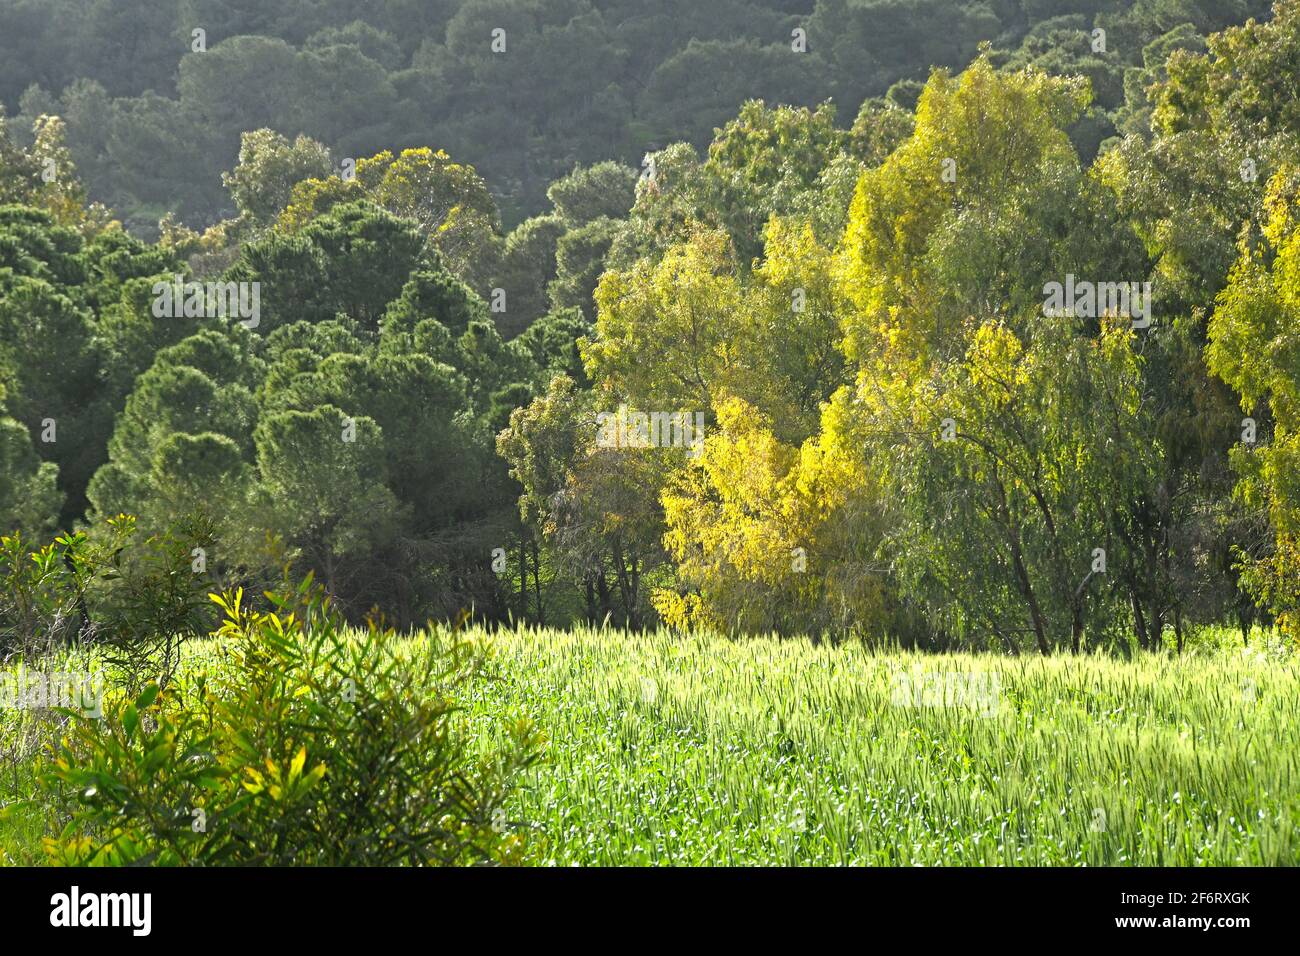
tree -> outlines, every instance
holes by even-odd
[[[593,294],[605,270],[606,258],[620,228],[615,221],[602,217],[570,230],[559,237],[556,245],[555,276],[547,285],[547,293],[552,309],[581,308],[590,318],[594,318]]]
[[[1107,329],[1098,340],[1080,336],[1064,324],[1045,324],[1024,344],[1003,324],[985,321],[963,335],[966,354],[918,380],[875,380],[865,389],[868,423],[857,426],[880,473],[885,501],[896,503],[899,514],[881,543],[879,555],[892,562],[903,590],[931,606],[933,622],[953,636],[991,635],[1013,652],[1026,632],[1043,655],[1063,646],[1080,651],[1088,623],[1095,637],[1104,636],[1121,607],[1113,577],[1132,556],[1121,525],[1131,504],[1151,495],[1160,451],[1148,441],[1150,426],[1142,417],[1142,380],[1128,329]]]
[[[741,263],[747,263],[761,252],[764,227],[773,215],[787,215],[799,209],[808,194],[820,192],[823,172],[846,147],[846,134],[835,126],[835,106],[826,102],[813,109],[780,106],[768,109],[761,100],[751,100],[742,105],[739,115],[719,130],[709,148],[704,173],[716,180],[716,194],[721,219],[735,243]]]
[[[663,450],[597,447],[595,405],[590,394],[577,391],[567,376],[553,378],[546,393],[512,414],[509,426],[497,438],[498,453],[511,465],[510,475],[524,488],[519,498],[520,515],[526,526],[547,540],[568,576],[582,587],[587,620],[597,622],[612,614],[621,625],[636,629],[646,624],[649,597],[645,583],[664,558],[659,542],[663,529],[662,510],[653,489],[661,486],[671,465]]]
[[[366,201],[340,204],[291,235],[274,231],[241,247],[239,258],[226,275],[227,280],[259,284],[261,311],[259,329],[266,333],[293,321],[322,322],[345,314],[362,329],[375,332],[390,303],[399,294],[422,259],[424,242],[414,223],[396,217]]]
[[[703,627],[730,632],[822,635],[826,633],[883,634],[887,624],[885,580],[864,567],[873,530],[858,505],[869,498],[846,470],[829,468],[813,445],[801,449],[778,440],[772,418],[742,400],[723,396],[716,403],[717,428],[704,441],[703,454],[670,476],[661,496],[665,514],[665,545],[676,566],[677,586],[656,588],[653,603],[667,624],[680,628]],[[890,629],[894,638],[906,636],[896,629]]]
[[[729,347],[740,324],[741,290],[731,272],[732,253],[725,234],[701,231],[689,242],[670,249],[658,264],[643,259],[630,270],[605,273],[597,290],[597,336],[582,347],[588,373],[610,397],[634,399],[648,409],[708,410],[711,392],[739,360]]]
[[[367,198],[394,215],[415,223],[427,247],[440,251],[451,271],[479,289],[493,268],[487,257],[499,224],[495,204],[485,184],[472,167],[453,162],[445,152],[422,148],[404,150],[396,158],[389,150],[357,161],[354,180],[335,175],[326,179],[308,179],[297,184],[279,222],[282,232],[294,233],[339,202]]]
[[[234,171],[222,174],[222,182],[229,191],[237,209],[259,226],[270,226],[288,204],[292,189],[299,182],[310,178],[324,179],[332,173],[332,163],[329,150],[321,144],[300,134],[293,142],[270,129],[260,129],[242,135],[238,163]]]
[[[388,468],[382,453],[382,431],[369,417],[351,418],[335,406],[323,405],[309,412],[289,411],[269,416],[259,423],[254,436],[260,484],[261,503],[272,520],[269,527],[301,554],[306,567],[316,571],[328,592],[343,597],[362,559],[391,540],[404,519],[401,506],[387,486]]]
[[[116,421],[108,445],[108,460],[91,479],[87,495],[94,513],[107,518],[120,513],[136,513],[143,529],[158,533],[191,513],[206,512],[218,525],[223,544],[234,550],[244,530],[242,508],[251,484],[245,468],[252,456],[251,433],[259,418],[254,391],[260,376],[261,363],[251,352],[248,337],[209,327],[159,352],[152,366],[139,378]]]
[[[547,190],[547,196],[560,220],[571,230],[603,217],[613,220],[625,218],[634,201],[637,176],[635,171],[614,161],[606,161],[587,167],[576,167],[570,174],[553,182]]]
[[[1238,392],[1242,411],[1253,417],[1242,421],[1241,443],[1232,450],[1232,462],[1240,477],[1238,492],[1247,503],[1266,510],[1275,541],[1272,553],[1248,564],[1247,582],[1254,593],[1274,610],[1283,629],[1294,635],[1300,627],[1300,589],[1296,585],[1300,562],[1300,434],[1300,382],[1292,332],[1300,315],[1300,165],[1285,165],[1269,180],[1262,242],[1257,246],[1244,238],[1226,288],[1220,293],[1209,326],[1205,357],[1210,369]]]
[[[45,209],[59,225],[73,228],[88,237],[118,226],[101,204],[88,202],[86,189],[78,177],[77,170],[66,142],[66,125],[60,117],[44,115],[36,117],[32,125],[33,141],[29,149],[20,149],[10,139],[2,107],[0,107],[0,204],[21,204]]]
[[[914,116],[912,112],[881,98],[871,98],[864,100],[850,131],[850,142],[853,153],[869,166],[879,166],[894,149],[910,136],[914,128]]]
[[[558,243],[567,230],[564,222],[557,214],[528,218],[514,229],[505,241],[498,272],[492,282],[493,288],[500,288],[505,292],[504,313],[499,313],[496,320],[504,337],[513,338],[549,310],[548,286],[556,277]]]
[[[1117,597],[1090,604],[1089,594],[1118,578],[1134,596],[1134,613],[1168,606],[1168,596],[1145,587],[1141,541],[1129,520],[1154,496],[1151,427],[1139,412],[1146,388],[1130,342],[1102,315],[1066,321],[1043,314],[1044,282],[1067,272],[1104,276],[1142,275],[1145,265],[1132,240],[1110,231],[1105,248],[1092,241],[1106,208],[1098,187],[1083,175],[1065,130],[1087,103],[1083,86],[1029,71],[1007,77],[980,60],[954,81],[936,72],[920,97],[915,133],[880,166],[863,174],[851,209],[837,278],[848,301],[843,346],[855,379],[824,408],[815,461],[847,462],[871,509],[873,488],[887,509],[882,534],[869,553],[887,569],[902,594],[926,606],[929,631],[943,640],[992,638],[1013,649],[1022,628],[1044,654],[1057,646],[1081,647],[1090,614],[1098,637],[1114,618]],[[1091,555],[1103,548],[1112,578],[1088,578]],[[1139,627],[1144,645],[1157,642]]]
[[[0,386],[0,532],[7,535],[16,532],[29,539],[45,537],[53,531],[62,505],[62,497],[57,487],[57,465],[51,462],[42,462],[35,453],[27,429],[20,423],[5,414],[3,390]]]
[[[638,111],[654,136],[680,138],[700,147],[708,142],[716,128],[723,126],[744,101],[755,98],[807,106],[822,98],[817,92],[828,89],[829,71],[821,56],[814,54],[794,55],[788,43],[768,43],[749,37],[691,41],[660,64],[649,77],[637,103]]]

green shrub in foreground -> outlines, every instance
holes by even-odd
[[[260,611],[246,607],[242,590],[214,598],[226,616],[207,670],[181,678],[164,692],[152,685],[136,698],[104,701],[104,720],[77,717],[41,783],[50,805],[61,808],[68,821],[59,837],[45,840],[51,861],[77,865],[100,864],[374,865],[516,862],[525,854],[523,839],[507,834],[501,807],[516,774],[538,758],[542,738],[527,720],[510,723],[495,753],[476,754],[461,723],[456,695],[481,674],[482,650],[454,633],[436,632],[415,644],[374,623],[362,633],[347,628],[310,578]]]

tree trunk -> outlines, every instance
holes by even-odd
[[[536,618],[539,626],[545,626],[545,618],[543,600],[540,579],[540,547],[535,537],[532,541],[533,574],[536,603]]]
[[[583,577],[583,581],[585,596],[586,620],[591,624],[596,623],[597,617],[597,612],[595,586],[595,574],[591,572],[586,572]]]
[[[1144,617],[1142,611],[1141,604],[1135,591],[1130,587],[1130,594],[1132,610],[1134,615],[1134,624],[1140,647],[1144,650],[1149,648],[1147,631]]]
[[[602,622],[612,615],[612,597],[607,577],[602,568],[597,579],[597,587],[600,605],[600,618]]]
[[[1012,553],[1013,563],[1018,582],[1029,607],[1037,644],[1040,654],[1047,657],[1050,653],[1050,646],[1046,638],[1045,622],[1026,569],[1024,565],[1018,540],[1012,539]]]
[[[1006,522],[1005,528],[1010,550],[1017,583],[1028,606],[1038,648],[1043,657],[1050,655],[1050,646],[1047,640],[1045,622],[1024,563],[1018,528],[1008,505],[1005,489],[996,475],[993,480],[998,492],[1000,504],[1000,511]]]
[[[631,607],[631,614],[634,625],[633,629],[639,631],[642,625],[640,617],[639,595],[640,585],[640,567],[637,559],[634,555],[630,560],[630,588],[629,599]]]

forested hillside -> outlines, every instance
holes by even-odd
[[[1174,49],[1197,48],[1199,36],[1268,12],[1264,0],[715,0],[390,0],[362,4],[341,0],[0,0],[0,98],[21,140],[41,114],[58,114],[67,124],[67,143],[93,198],[114,207],[132,231],[152,239],[159,219],[169,211],[193,227],[207,226],[236,211],[220,177],[234,165],[242,133],[264,127],[316,139],[340,158],[432,145],[477,168],[487,180],[507,228],[545,210],[547,185],[579,166],[610,159],[638,167],[645,152],[681,141],[702,149],[748,99],[810,107],[831,99],[845,127],[866,98],[886,97],[910,111],[931,67],[963,68],[986,42],[996,62],[1081,74],[1092,81],[1095,100],[1072,131],[1088,159],[1104,137],[1145,127],[1143,107],[1129,103]]]
[[[5,99],[20,109],[0,130],[0,523],[32,543],[80,526],[104,548],[128,513],[139,539],[190,541],[199,588],[268,582],[285,562],[312,572],[354,620],[376,606],[403,627],[458,616],[825,635],[1006,651],[1182,646],[1191,627],[1296,622],[1294,276],[1299,5],[1287,1],[1257,23],[1251,5],[870,3],[672,4],[473,2],[462,4],[356,4],[85,4],[84,32],[50,29],[53,5],[2,0]],[[147,209],[165,213],[154,240],[121,225]]]

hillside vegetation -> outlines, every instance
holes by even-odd
[[[632,3],[627,0],[0,0],[0,562],[0,673],[15,689],[0,704],[0,844],[11,859],[77,864],[246,865],[796,862],[822,863],[1281,864],[1298,860],[1296,658],[1300,631],[1300,0],[738,0]]]

